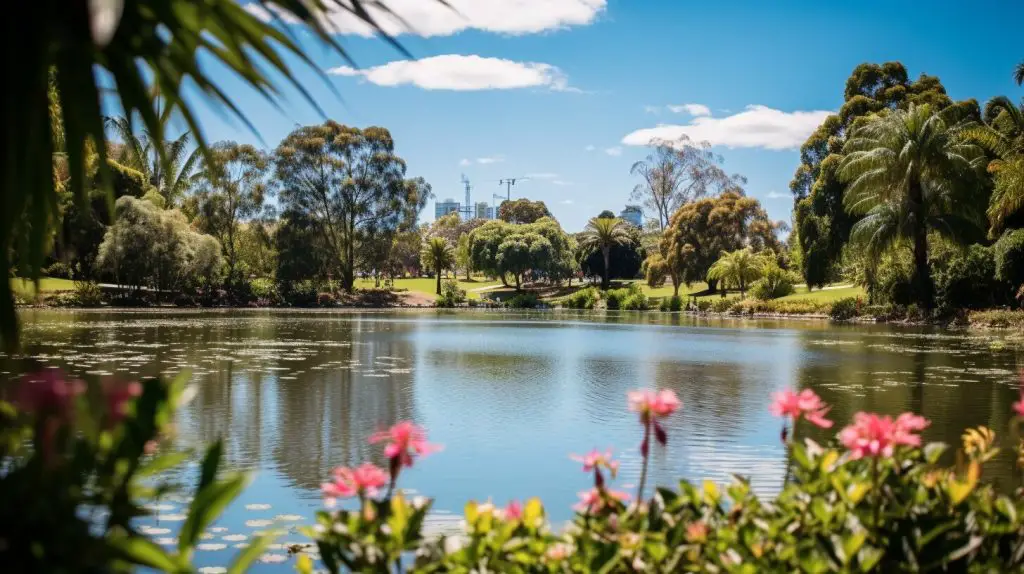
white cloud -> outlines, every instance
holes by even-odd
[[[500,155],[495,155],[497,156],[483,157],[476,158],[476,162],[479,164],[485,165],[497,163],[504,161],[504,157]]]
[[[613,146],[615,147],[610,147],[605,149],[604,151],[607,155],[612,156],[621,156],[623,151],[622,147],[618,146]]]
[[[775,199],[792,198],[792,194],[788,193],[779,192],[774,190],[768,192],[766,196],[767,199]]]
[[[555,173],[529,173],[524,176],[527,178],[533,179],[550,180],[556,179],[559,175]]]
[[[668,110],[674,113],[686,113],[692,116],[698,117],[701,116],[711,116],[711,110],[707,105],[692,103],[687,103],[689,104],[671,105],[667,106]]]
[[[596,146],[595,146],[591,144],[584,147],[585,151],[589,151],[587,152],[594,151],[596,148]]]
[[[648,105],[644,105],[644,112],[647,113],[654,114],[656,115],[660,113],[661,109],[659,106]]]
[[[468,158],[464,158],[460,160],[459,165],[462,166],[469,166],[472,162]]]
[[[412,34],[426,37],[451,35],[471,29],[487,32],[516,35],[536,33],[591,24],[606,8],[607,0],[449,0],[445,3],[433,0],[389,0],[386,4],[393,14],[381,9],[372,2],[363,3],[367,11],[388,35]],[[323,18],[328,28],[339,34],[352,34],[368,37],[373,35],[373,29],[346,9],[327,3],[330,7]],[[271,16],[257,4],[246,4],[246,10],[267,22]]]
[[[560,201],[560,204],[566,205],[570,205],[574,203],[573,200],[569,199],[565,199],[565,200]]]
[[[542,87],[555,91],[580,91],[569,86],[567,78],[557,67],[544,63],[516,61],[472,55],[450,54],[430,57],[418,60],[402,60],[363,69],[356,69],[349,66],[341,66],[329,69],[328,74],[361,77],[376,85],[392,87],[403,85],[412,85],[429,90],[454,90],[458,91]]]
[[[636,130],[626,135],[622,140],[623,145],[647,146],[653,141],[674,141],[685,135],[695,142],[706,141],[715,146],[758,148],[777,150],[798,148],[831,112],[818,110],[786,112],[761,105],[750,105],[743,112],[723,117],[695,117],[686,125],[661,124],[655,127]]]
[[[556,179],[552,181],[552,184],[560,186],[569,186],[574,185],[573,182]]]

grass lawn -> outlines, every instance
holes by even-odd
[[[41,277],[39,284],[39,292],[70,291],[74,289],[74,281],[66,279],[57,278]],[[28,298],[34,297],[37,292],[36,287],[33,281],[27,279],[17,278],[11,278],[11,287],[14,292],[20,296]]]
[[[406,289],[411,292],[423,293],[432,297],[436,296],[436,278],[403,278],[394,280],[394,289]],[[471,290],[496,285],[501,285],[500,281],[487,279],[483,277],[477,277],[472,281],[466,281],[464,275],[458,279],[459,287],[467,291],[467,297],[478,300],[480,294]],[[372,289],[376,285],[373,278],[361,278],[356,280],[355,287],[361,289]],[[442,282],[446,281],[442,276]]]
[[[809,292],[806,286],[798,286],[793,294],[779,299],[777,301],[798,300],[811,300],[821,302],[830,302],[849,297],[860,297],[867,298],[866,290],[859,286],[848,286],[835,288],[821,289],[816,289]]]

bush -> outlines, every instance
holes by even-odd
[[[73,297],[76,305],[83,307],[99,307],[103,302],[104,298],[103,293],[98,284],[92,281],[76,281],[74,285]]]
[[[933,266],[936,290],[936,302],[940,311],[946,313],[963,308],[989,308],[1006,301],[1009,290],[1005,283],[996,279],[996,261],[992,248],[975,244],[962,251],[957,251],[942,264]]]
[[[761,300],[769,300],[787,296],[793,293],[795,280],[791,272],[782,269],[773,262],[765,266],[762,277],[751,284],[749,290],[750,297]]]
[[[299,307],[309,307],[314,306],[319,303],[317,298],[319,291],[317,286],[314,282],[307,280],[282,284],[281,289],[281,295],[285,303],[290,306]]]
[[[861,303],[858,298],[851,297],[847,297],[838,300],[833,303],[829,312],[830,318],[837,321],[847,321],[859,315]]]
[[[906,321],[917,322],[922,321],[927,317],[923,311],[916,303],[912,303],[906,307]]]
[[[739,299],[738,297],[727,297],[723,298],[716,298],[711,304],[711,311],[715,313],[727,313]]]
[[[732,314],[747,314],[752,315],[756,314],[769,315],[818,315],[828,312],[830,304],[812,299],[776,300],[762,301],[754,299],[747,299],[740,301],[736,301],[727,311]]]
[[[47,277],[69,279],[73,279],[73,271],[70,265],[63,262],[57,261],[46,267],[42,270],[42,274]]]
[[[258,306],[275,306],[282,304],[282,299],[277,286],[272,280],[263,278],[257,278],[249,282],[251,292],[253,299]]]
[[[521,292],[523,293],[518,293],[504,302],[504,307],[519,309],[534,309],[541,303],[538,297],[535,293],[527,292]]]
[[[466,291],[459,288],[457,281],[447,280],[442,285],[442,294],[436,298],[435,305],[438,307],[456,307],[466,301]]]
[[[1024,327],[1024,311],[1018,310],[1010,310],[1003,309],[999,310],[972,311],[968,316],[968,323],[974,326],[1004,328],[1011,327],[1020,328]]]
[[[614,289],[603,292],[603,297],[606,309],[611,310],[617,310],[621,308],[623,302],[630,294],[627,289]]]
[[[588,287],[566,296],[560,300],[560,304],[572,309],[593,309],[599,298],[599,291],[594,287]]]
[[[706,299],[698,299],[696,304],[698,312],[706,313],[712,310],[713,306],[713,301]]]
[[[337,300],[334,294],[329,292],[321,292],[317,294],[317,304],[321,307],[333,307],[337,305]]]
[[[995,276],[997,280],[1007,282],[1012,288],[1014,292],[1024,283],[1024,228],[1005,232],[994,245]]]
[[[662,298],[659,307],[660,310],[664,312],[678,312],[682,310],[683,306],[683,301],[681,297],[677,295]]]
[[[641,292],[628,295],[622,302],[622,309],[629,310],[637,310],[641,311],[650,309],[648,297]]]

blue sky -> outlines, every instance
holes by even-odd
[[[789,220],[792,204],[787,185],[798,162],[798,146],[823,115],[841,106],[844,81],[859,62],[903,61],[912,77],[924,72],[939,76],[952,97],[985,100],[1000,93],[1019,98],[1022,90],[1011,82],[1012,67],[1024,57],[1024,45],[1000,23],[1024,19],[1024,5],[1015,0],[930,1],[925,9],[912,0],[829,2],[802,0],[719,2],[631,0],[450,0],[458,14],[426,0],[389,0],[417,31],[401,33],[398,39],[419,61],[401,63],[402,55],[338,16],[339,38],[360,68],[350,68],[340,56],[308,39],[302,41],[319,70],[294,62],[297,75],[330,119],[356,126],[380,125],[390,129],[411,176],[426,177],[438,199],[463,196],[460,173],[471,179],[475,201],[492,199],[501,178],[532,176],[512,190],[514,196],[543,200],[568,231],[580,231],[587,219],[604,209],[621,210],[638,179],[629,174],[631,164],[649,152],[642,144],[649,136],[685,133],[714,142],[727,171],[748,176],[748,194],[761,200],[773,218]],[[226,74],[222,85],[256,125],[260,138],[213,108],[200,115],[208,140],[235,139],[272,147],[296,125],[322,122],[323,118],[296,93],[285,89],[282,109],[276,109]],[[421,218],[432,220],[432,203]],[[647,131],[660,125],[683,126]]]

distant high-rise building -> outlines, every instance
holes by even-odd
[[[482,219],[490,220],[495,218],[494,210],[494,206],[490,206],[485,202],[477,202],[475,205],[475,218]]]
[[[456,213],[457,215],[460,211],[461,204],[453,199],[448,198],[443,201],[435,201],[435,220],[451,213]]]
[[[626,205],[624,209],[620,212],[619,217],[629,223],[637,227],[643,227],[643,212],[641,207],[637,205]]]

